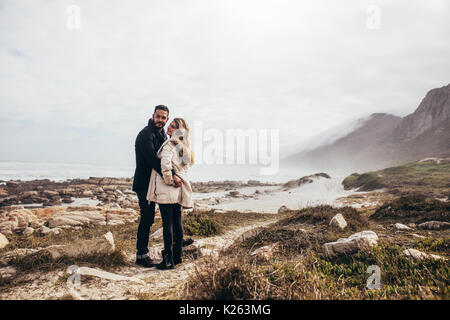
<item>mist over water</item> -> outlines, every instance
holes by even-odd
[[[64,181],[68,179],[86,179],[90,177],[100,177],[133,178],[135,167],[128,165],[104,165],[60,163],[32,162],[4,161],[0,161],[0,180],[19,180],[26,181],[38,179],[47,179],[55,181]],[[261,175],[261,166],[251,165],[206,165],[194,165],[190,172],[190,177],[191,181],[198,182],[233,180],[239,181],[258,180],[262,182],[284,182],[314,173],[316,172],[306,168],[280,168],[276,174],[272,175]]]

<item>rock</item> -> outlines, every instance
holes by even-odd
[[[4,188],[0,188],[0,197],[7,197],[8,195],[8,191],[5,189]]]
[[[115,246],[113,236],[111,232],[106,233],[106,234],[99,238],[91,240],[80,240],[75,242],[71,244],[63,245],[56,245],[52,246],[42,249],[42,251],[49,254],[53,259],[57,259],[64,256],[71,257],[89,256],[97,254],[103,254],[105,255],[113,253],[115,249]]]
[[[149,236],[149,239],[162,239],[163,235],[163,229],[162,227],[158,229]]]
[[[427,237],[421,235],[415,234],[414,233],[412,234],[411,235],[417,238],[424,239]]]
[[[234,191],[229,191],[228,195],[232,197],[241,197],[242,195],[239,191],[233,190]]]
[[[29,226],[35,229],[37,229],[41,227],[42,227],[43,224],[40,222],[36,220],[34,220],[30,222]]]
[[[428,259],[439,260],[446,260],[445,258],[437,255],[429,254],[425,253],[415,249],[406,249],[402,252],[403,256],[404,256],[412,259],[417,261],[420,260]]]
[[[335,242],[325,243],[323,246],[324,251],[327,256],[333,256],[341,254],[347,254],[357,252],[361,250],[365,250],[377,244],[378,237],[375,232],[371,231],[362,231],[357,233],[356,233],[347,238],[339,239]]]
[[[85,275],[97,277],[104,279],[115,281],[122,281],[133,282],[141,284],[145,284],[146,283],[142,280],[138,278],[134,277],[129,277],[116,274],[112,273],[102,270],[94,268],[85,267],[81,267],[77,270],[80,275]]]
[[[0,277],[4,279],[8,279],[14,277],[16,273],[16,269],[14,267],[10,266],[2,268],[0,268]]]
[[[281,213],[285,213],[289,212],[290,209],[284,205],[282,205],[278,210],[279,215]]]
[[[0,249],[2,249],[8,245],[9,244],[9,240],[1,233],[0,234]]]
[[[8,188],[16,188],[20,186],[20,182],[16,181],[14,181],[10,180],[12,181],[7,181],[6,184]]]
[[[214,209],[213,212],[218,214],[222,214],[226,213],[226,211],[222,209]]]
[[[18,223],[17,219],[15,219],[6,221],[0,223],[0,231],[1,233],[10,235],[12,234],[14,230],[18,228]]]
[[[10,261],[14,260],[16,258],[21,258],[28,255],[33,254],[39,251],[39,249],[34,249],[20,248],[6,253],[0,257],[0,265],[4,265],[4,266],[8,265]]]
[[[124,194],[129,195],[135,195],[135,192],[130,189],[127,189],[123,191]]]
[[[63,197],[61,201],[64,203],[72,203],[75,201],[70,197]]]
[[[117,187],[116,185],[106,185],[102,187],[104,191],[116,191]]]
[[[22,235],[27,236],[29,236],[33,234],[34,233],[34,229],[30,227],[26,227],[22,232]]]
[[[23,192],[20,196],[22,199],[32,197],[37,196],[40,194],[36,191],[25,191],[27,192]]]
[[[50,197],[59,197],[59,192],[55,191],[48,190],[44,190],[43,193],[45,196]]]
[[[403,224],[399,223],[395,223],[394,227],[398,230],[411,230],[411,228]]]
[[[334,226],[342,230],[346,228],[347,224],[347,223],[345,219],[342,214],[338,213],[331,219],[330,224],[332,226]]]
[[[89,190],[86,190],[81,193],[81,197],[85,197],[89,198],[94,196],[94,193],[93,192]]]
[[[104,207],[104,208],[109,209],[122,209],[119,204],[115,203],[107,203]]]
[[[42,226],[42,227],[38,229],[39,233],[42,235],[54,234],[56,235],[60,233],[61,231],[61,229],[59,228],[55,228],[51,229],[45,226]]]
[[[278,243],[274,243],[274,244],[264,246],[257,249],[251,252],[250,255],[256,257],[257,259],[264,260],[270,260],[273,256],[276,249],[278,245]]]
[[[48,227],[53,228],[63,226],[79,226],[85,224],[81,221],[72,219],[71,217],[65,216],[54,216],[56,217],[51,217],[51,218],[47,220],[47,223]]]
[[[442,230],[450,228],[450,223],[446,222],[438,221],[427,221],[429,222],[425,222],[418,225],[418,228],[422,229],[433,230]]]

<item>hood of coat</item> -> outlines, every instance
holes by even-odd
[[[191,163],[191,152],[189,132],[186,130],[182,128],[175,130],[172,135],[168,141],[170,143],[175,147],[178,152],[178,156],[182,158],[183,163],[186,165]]]

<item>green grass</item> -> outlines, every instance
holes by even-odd
[[[345,189],[359,188],[360,191],[368,191],[384,187],[392,188],[405,187],[435,188],[442,189],[448,196],[448,190],[450,187],[450,159],[443,159],[439,164],[432,160],[420,162],[410,162],[397,166],[391,167],[376,171],[367,172],[362,174],[354,173],[343,180],[343,184]]]
[[[325,206],[319,206],[292,213],[287,217],[267,227],[262,228],[253,236],[236,243],[216,259],[210,259],[197,267],[186,283],[183,296],[187,299],[345,299],[450,299],[450,265],[448,261],[435,260],[414,261],[401,255],[404,249],[414,247],[429,253],[436,253],[447,256],[449,243],[447,238],[430,238],[418,241],[408,236],[407,246],[395,238],[380,239],[378,245],[369,250],[331,258],[324,255],[322,251],[322,243],[330,241],[334,241],[345,234],[372,227],[365,217],[357,218],[356,213],[348,209],[344,210],[344,215],[354,231],[337,231],[327,225],[329,219],[338,209]],[[370,275],[367,270],[370,265],[379,265],[381,272],[381,289],[367,289],[367,280]],[[256,248],[276,243],[272,258],[262,260],[248,254]],[[300,229],[307,228],[306,233]]]

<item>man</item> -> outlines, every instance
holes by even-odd
[[[152,117],[148,122],[148,125],[141,130],[136,139],[135,143],[136,163],[136,167],[133,184],[133,189],[136,193],[139,201],[140,211],[140,220],[137,233],[137,251],[136,264],[146,267],[152,267],[156,265],[155,261],[151,260],[148,254],[148,245],[150,229],[154,221],[155,211],[155,202],[148,203],[146,197],[148,190],[151,173],[153,169],[161,175],[161,167],[160,160],[156,155],[163,142],[168,138],[164,130],[165,125],[169,119],[169,108],[163,105],[159,105],[155,107]],[[173,174],[173,179],[177,187],[181,186],[182,180],[177,176]]]

